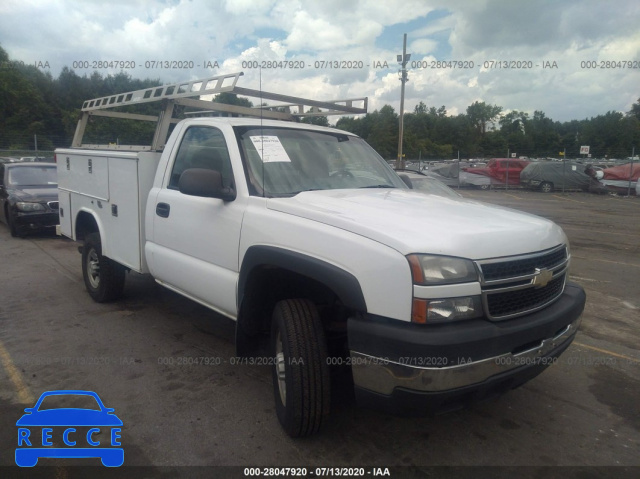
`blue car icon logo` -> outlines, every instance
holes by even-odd
[[[33,408],[25,408],[25,414],[17,421],[18,431],[18,446],[15,451],[15,460],[17,465],[23,467],[34,467],[40,458],[100,458],[105,467],[120,467],[124,461],[124,452],[120,444],[122,422],[114,413],[114,408],[106,408],[97,394],[91,391],[75,390],[58,390],[43,392]],[[81,404],[83,407],[66,407],[71,404]],[[51,407],[52,404],[62,405],[57,407]]]

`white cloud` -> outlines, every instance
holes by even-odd
[[[400,32],[407,21],[408,49],[414,61],[450,60],[474,62],[473,68],[411,68],[406,91],[406,110],[410,112],[419,101],[438,107],[444,104],[450,113],[462,112],[477,98],[511,109],[528,111],[541,110],[555,120],[579,119],[613,110],[627,111],[637,99],[640,69],[582,69],[581,61],[640,60],[640,34],[637,27],[640,16],[640,3],[633,0],[610,2],[568,0],[561,2],[546,2],[413,0],[380,2],[332,0],[200,0],[186,1],[116,0],[108,4],[97,0],[78,2],[67,1],[5,0],[0,3],[0,44],[12,57],[26,62],[49,61],[54,77],[63,66],[82,60],[135,60],[137,68],[128,72],[138,78],[159,78],[167,83],[245,69],[240,85],[250,88],[259,87],[259,70],[243,67],[242,61],[289,60],[304,62],[305,68],[261,70],[264,89],[320,99],[369,96],[371,111],[388,103],[398,110],[400,91],[396,58],[403,38],[390,39],[390,32]],[[523,70],[483,68],[484,60],[532,61],[537,67]],[[194,61],[193,69],[147,69],[144,62],[150,60]],[[315,68],[316,61],[345,62],[362,62],[362,68]],[[204,69],[204,61],[217,61],[221,66],[219,70]],[[542,61],[557,61],[558,69],[542,69]],[[374,68],[374,62],[386,62],[387,68]],[[80,74],[91,74],[94,70],[75,70]]]
[[[263,15],[267,15],[270,9],[274,6],[275,0],[226,0],[224,3],[224,7],[227,12],[233,15],[252,16]]]
[[[317,50],[321,51],[334,50],[338,48],[356,45],[371,44],[384,28],[381,24],[364,18],[359,18],[348,28],[332,19],[314,17],[305,11],[297,11],[293,17],[293,26],[286,42],[290,50]]]
[[[437,41],[423,38],[411,42],[408,47],[407,51],[411,52],[413,60],[419,59],[419,55],[427,55],[432,54],[437,47]]]

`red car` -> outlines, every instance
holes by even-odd
[[[507,184],[507,176],[509,185],[520,185],[520,172],[530,163],[528,160],[505,158],[493,158],[488,163],[486,167],[478,168],[464,168],[464,171],[489,177],[492,179],[492,185],[503,185]]]

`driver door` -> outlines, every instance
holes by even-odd
[[[153,241],[150,249],[152,256],[152,274],[162,284],[227,316],[235,318],[237,313],[236,298],[236,287],[238,272],[238,253],[240,233],[245,199],[239,197],[233,201],[226,202],[220,199],[192,196],[181,193],[178,188],[179,179],[182,172],[191,168],[202,168],[220,171],[224,185],[235,188],[234,179],[226,141],[223,132],[213,126],[193,125],[185,128],[176,154],[167,170],[171,173],[165,176],[162,187],[155,199],[153,223]]]

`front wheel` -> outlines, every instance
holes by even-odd
[[[554,188],[552,183],[548,182],[542,182],[540,186],[541,191],[545,193],[549,193],[553,191]]]
[[[24,237],[24,234],[19,234],[15,221],[11,212],[7,207],[5,210],[5,216],[9,227],[10,233],[12,237]]]
[[[101,248],[101,241],[99,233],[93,233],[86,236],[84,247],[82,250],[82,264],[84,283],[89,294],[95,301],[100,303],[112,301],[118,299],[122,294],[124,288],[125,278],[125,271],[123,267],[117,263],[102,255]]]
[[[274,308],[271,332],[271,343],[274,360],[272,375],[277,416],[284,430],[292,437],[308,436],[317,432],[328,415],[330,406],[330,379],[325,335],[317,309],[312,302],[304,299],[291,299],[278,302]]]

